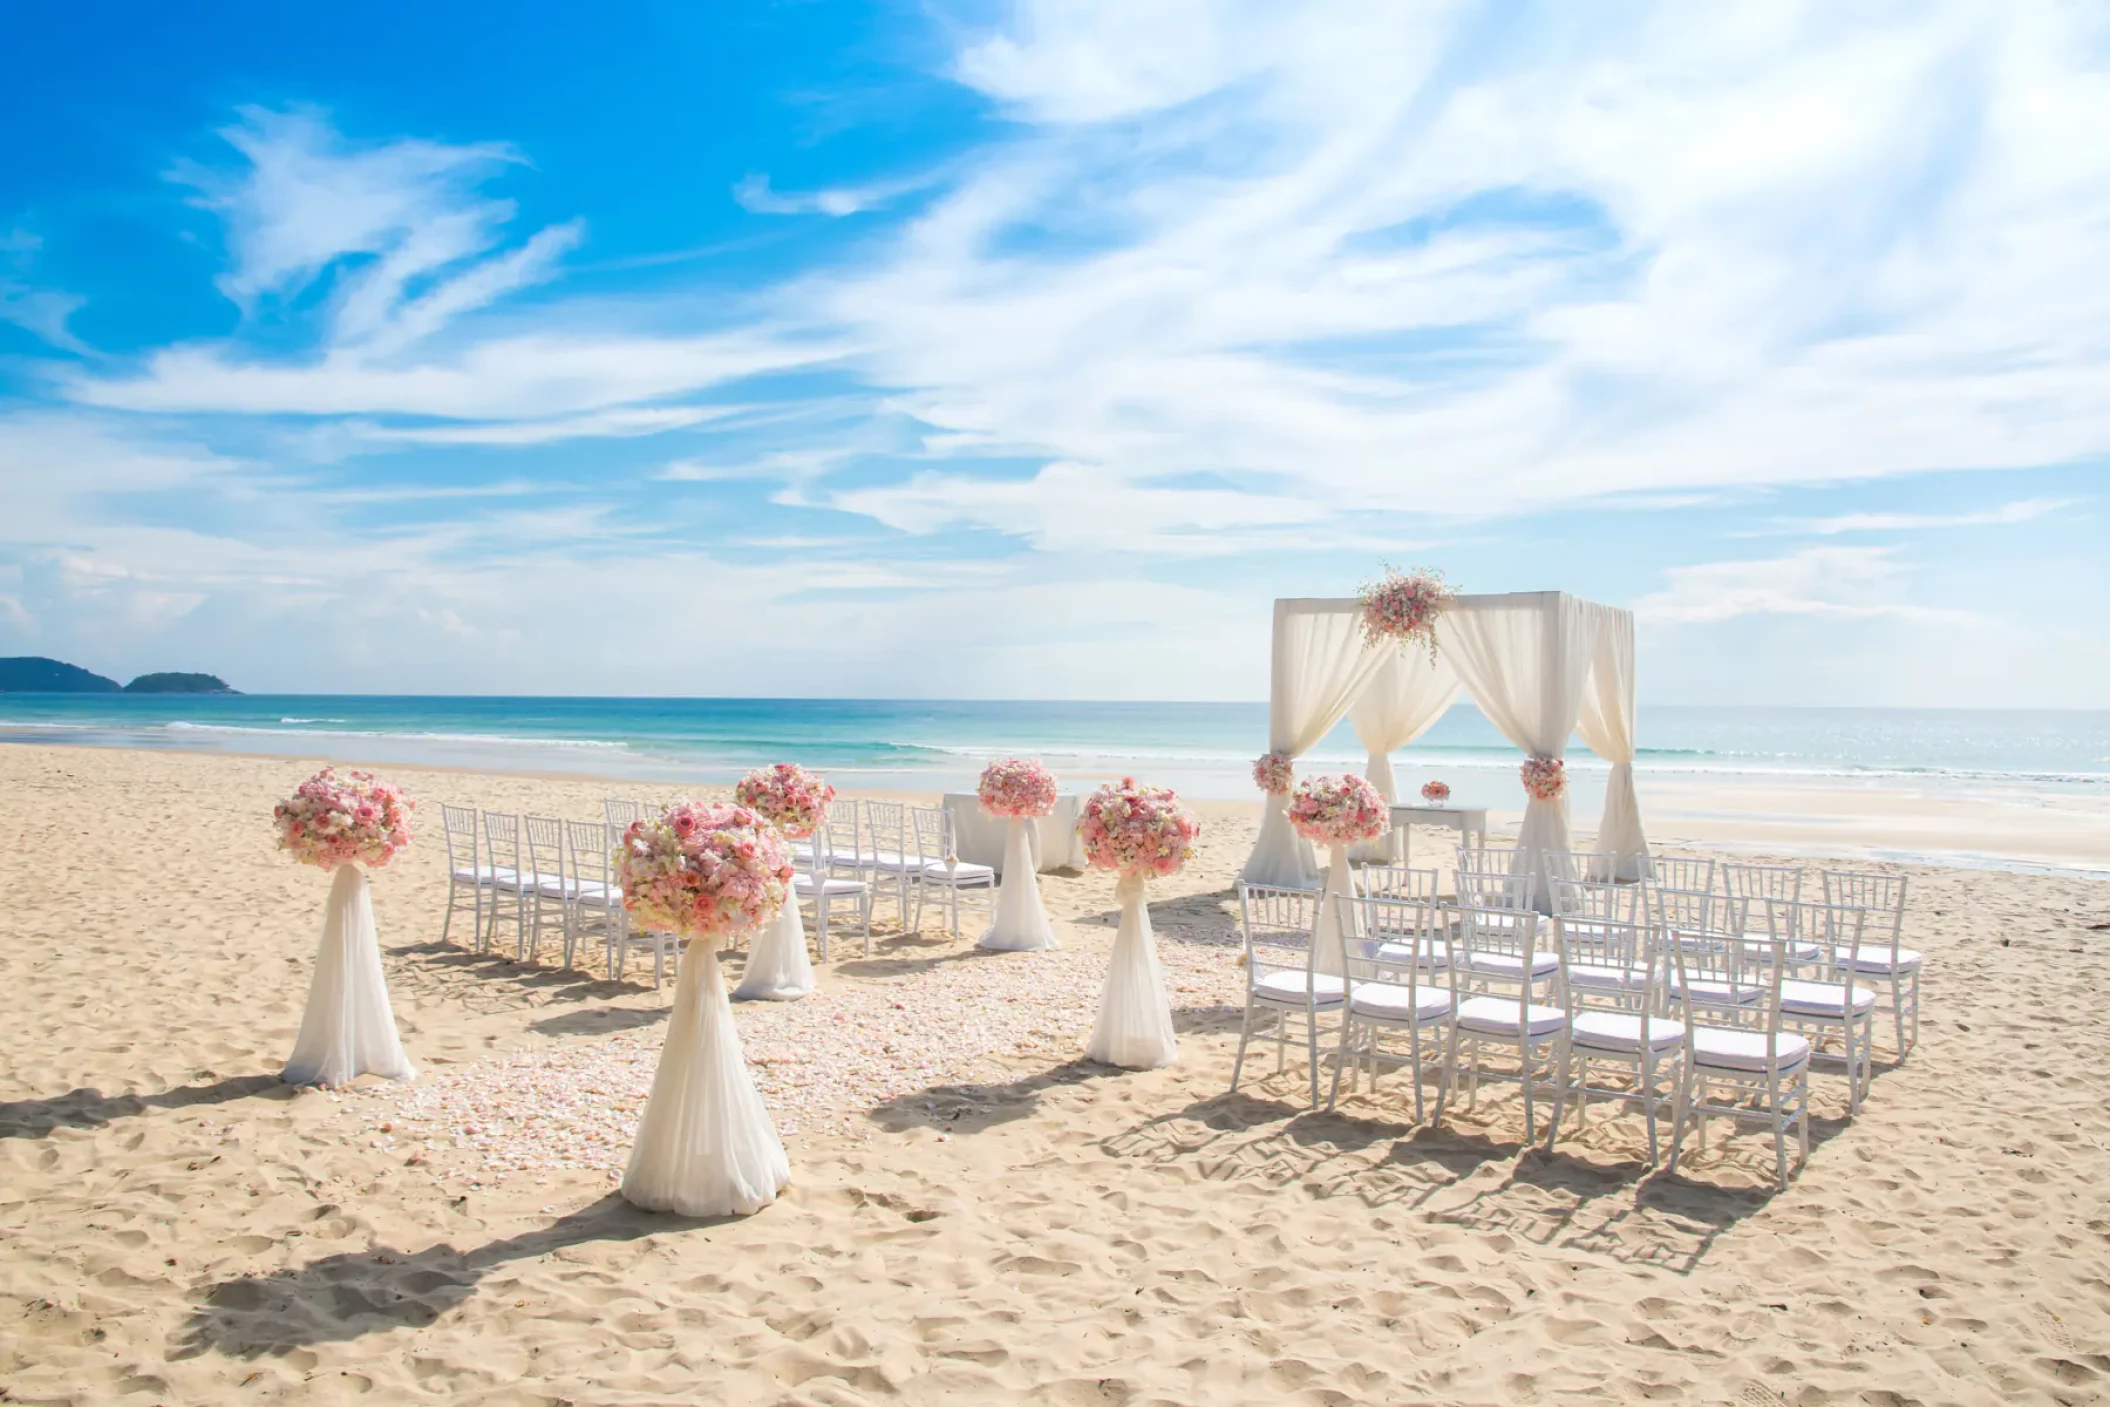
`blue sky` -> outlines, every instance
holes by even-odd
[[[1,107],[0,229],[0,653],[50,653],[112,674],[207,668],[250,690],[1260,698],[1271,597],[1348,594],[1386,561],[1437,566],[1466,591],[1561,588],[1637,609],[1644,697],[1655,701],[2110,707],[2110,570],[2097,538],[2110,425],[2110,20],[2061,4],[1255,5],[1127,2],[1054,5],[276,5],[40,7],[13,18]]]

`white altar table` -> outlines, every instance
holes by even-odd
[[[1445,826],[1458,830],[1462,845],[1485,847],[1488,811],[1484,808],[1467,808],[1418,804],[1396,804],[1389,808],[1391,823],[1400,840],[1400,865],[1411,865],[1411,825]]]
[[[986,815],[974,793],[946,793],[942,805],[950,815],[960,860],[1002,869],[1008,821]],[[1038,872],[1085,867],[1082,844],[1075,833],[1083,799],[1074,794],[1059,796],[1053,813],[1029,822],[1028,837]]]

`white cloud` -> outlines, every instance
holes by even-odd
[[[1640,620],[1667,625],[1714,624],[1740,617],[1759,615],[1811,617],[1844,621],[1889,618],[1925,621],[1965,622],[1974,619],[1969,613],[1915,604],[1902,598],[1908,575],[1891,547],[1814,547],[1782,558],[1720,562],[1672,568],[1665,572],[1666,589],[1637,600],[1633,607]]]
[[[1906,531],[1963,527],[2014,525],[2037,521],[2058,510],[2075,505],[2079,500],[2068,498],[2034,498],[2010,502],[1992,510],[1951,514],[1928,514],[1867,512],[1846,514],[1789,524],[1784,530],[1823,535],[1866,532]]]
[[[751,173],[733,187],[735,199],[744,209],[757,214],[786,215],[820,214],[836,219],[880,208],[907,194],[930,187],[939,179],[935,174],[867,185],[830,187],[807,193],[774,191],[766,174]]]

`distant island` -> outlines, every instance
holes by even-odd
[[[124,685],[78,666],[44,657],[0,657],[0,692],[215,694],[234,694],[238,692],[213,674],[170,672],[144,674]]]

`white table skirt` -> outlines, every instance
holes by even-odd
[[[947,793],[942,802],[951,817],[960,860],[1002,869],[1008,821],[985,814],[976,795],[969,793]],[[1053,813],[1030,823],[1027,831],[1038,872],[1084,867],[1085,859],[1076,828],[1082,798],[1075,795],[1059,796]]]

